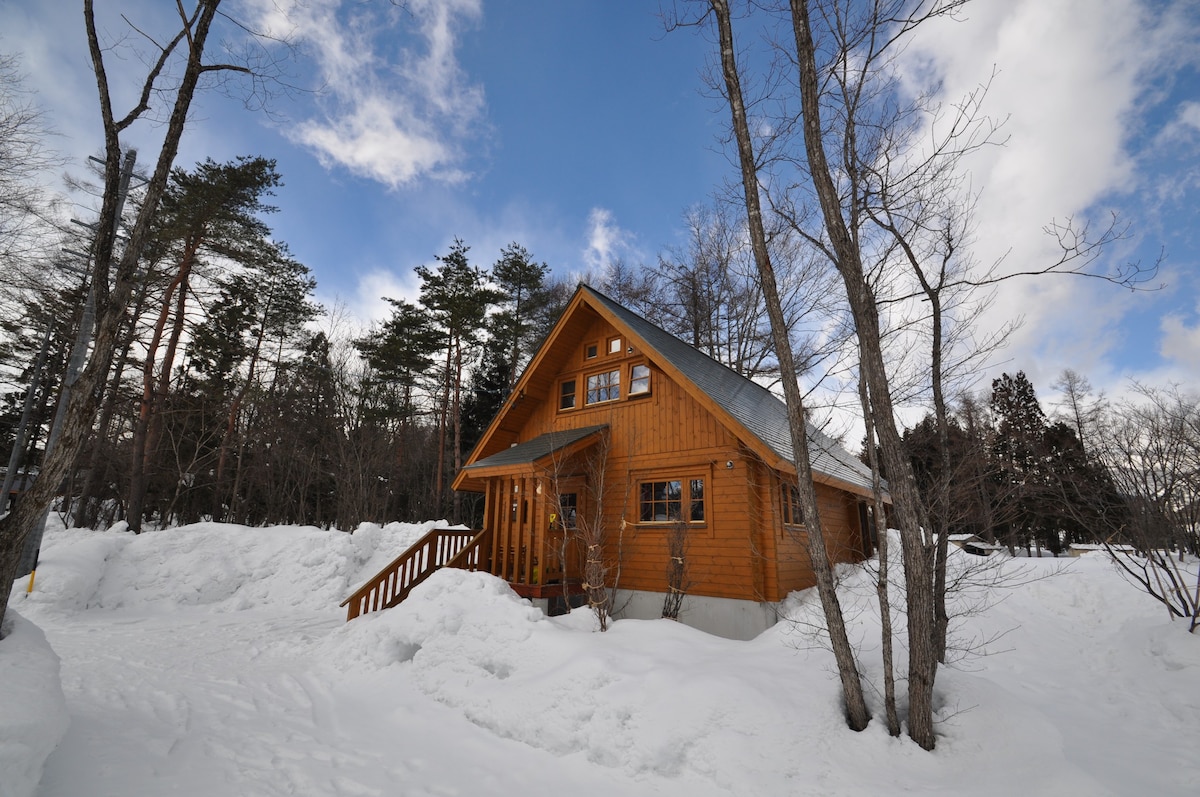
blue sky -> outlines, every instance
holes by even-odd
[[[653,263],[659,252],[680,243],[684,209],[707,198],[723,179],[737,178],[720,140],[729,113],[705,91],[701,76],[713,43],[691,31],[664,32],[657,2],[594,0],[413,0],[401,11],[382,0],[313,2],[292,8],[285,20],[268,0],[225,0],[230,13],[291,33],[306,51],[289,65],[295,84],[323,91],[276,96],[269,115],[209,93],[200,100],[177,164],[257,154],[275,158],[284,180],[272,226],[317,276],[319,298],[365,323],[387,312],[380,296],[414,295],[413,266],[431,263],[458,236],[471,246],[476,263],[490,266],[504,245],[516,240],[560,274],[576,274],[621,257],[627,264]],[[1020,315],[1025,322],[992,371],[1025,369],[1044,396],[1062,368],[1073,367],[1113,394],[1124,390],[1130,378],[1200,387],[1200,159],[1200,12],[1188,0],[977,0],[963,22],[932,28],[905,53],[908,69],[938,78],[945,99],[956,99],[997,70],[985,110],[1007,121],[1008,143],[972,159],[972,184],[981,191],[975,255],[983,262],[1039,263],[1054,254],[1040,229],[1054,218],[1102,216],[1119,209],[1133,233],[1111,256],[1150,260],[1164,247],[1163,290],[1135,295],[1100,283],[1061,279],[1005,285],[984,321],[991,326]],[[23,53],[24,67],[59,135],[54,145],[79,163],[101,143],[78,3],[72,0],[0,0],[0,49]],[[103,4],[104,28],[113,37],[126,31],[111,6],[152,27],[172,4],[143,0]],[[149,158],[158,128],[142,124],[129,138]],[[136,73],[137,61],[112,59],[114,83]],[[744,48],[760,48],[757,30],[740,31]]]

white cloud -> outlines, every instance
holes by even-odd
[[[1191,376],[1190,382],[1194,384],[1200,376],[1200,307],[1198,307],[1196,322],[1189,326],[1183,315],[1173,314],[1165,316],[1161,322],[1162,338],[1160,346],[1160,354],[1178,369]]]
[[[616,222],[613,213],[605,208],[595,207],[589,213],[588,222],[587,245],[583,254],[583,263],[588,270],[599,272],[608,267],[615,262],[636,254],[633,235],[619,226]]]
[[[986,265],[1004,257],[1004,268],[1013,271],[1036,269],[1054,261],[1061,253],[1042,229],[1054,219],[1094,217],[1093,230],[1105,223],[1106,205],[1121,203],[1141,187],[1133,143],[1155,80],[1187,43],[1188,29],[1168,13],[1155,16],[1141,0],[1068,0],[1051,4],[1036,0],[980,0],[967,8],[967,21],[931,27],[907,56],[914,74],[941,80],[941,98],[948,104],[963,97],[997,71],[983,109],[992,117],[1007,118],[1007,145],[980,152],[970,160],[973,187],[983,192],[977,210],[976,255]],[[1085,370],[1084,360],[1102,370],[1118,325],[1131,305],[1128,293],[1090,281],[1068,278],[1026,278],[1003,285],[985,323],[994,328],[1015,317],[1026,319],[1002,355],[1004,368],[1023,368],[1050,381],[1064,366]]]
[[[404,300],[416,304],[419,297],[419,289],[412,271],[400,273],[393,270],[379,269],[367,273],[359,278],[354,297],[346,301],[347,308],[351,316],[358,320],[363,326],[389,318],[393,306],[386,299]]]
[[[276,3],[259,0],[260,24],[270,30],[286,33],[312,50],[324,87],[317,117],[304,120],[286,131],[294,140],[313,151],[325,167],[338,166],[394,189],[426,177],[453,182],[465,179],[463,144],[484,126],[485,103],[482,88],[470,82],[455,58],[460,28],[478,20],[482,15],[481,0],[413,0],[400,9],[372,4],[340,3],[297,3],[281,11]],[[413,27],[418,37],[414,44],[408,34]]]

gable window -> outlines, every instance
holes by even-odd
[[[589,375],[587,381],[586,404],[593,404],[611,401],[618,399],[620,394],[620,369],[615,369],[610,371]]]
[[[704,480],[699,478],[641,482],[639,486],[639,521],[646,523],[663,523],[679,521],[698,523],[705,522]]]
[[[617,354],[621,353],[622,347],[622,339],[619,337],[609,338],[607,345],[607,350],[609,354]]]
[[[598,357],[598,345],[594,343],[585,346],[584,353],[584,357],[589,360]]]
[[[572,409],[576,407],[576,379],[569,379],[562,382],[560,388],[560,395],[559,410]]]
[[[802,508],[800,502],[798,486],[792,484],[784,483],[782,487],[782,509],[784,525],[800,526],[804,524]]]
[[[650,370],[648,365],[642,364],[632,366],[629,391],[629,395],[641,395],[650,393]]]

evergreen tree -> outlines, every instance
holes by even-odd
[[[244,454],[255,432],[251,424],[242,425],[242,415],[250,391],[261,391],[268,382],[266,371],[279,375],[288,344],[302,339],[304,325],[318,316],[322,310],[310,300],[315,283],[307,267],[291,258],[285,246],[265,241],[247,270],[233,273],[223,284],[223,294],[234,304],[240,304],[244,325],[229,330],[239,337],[233,347],[245,353],[239,377],[232,382],[224,430],[218,450],[215,478],[218,488],[223,491],[238,520],[251,523],[260,522],[261,518],[237,516],[243,497]],[[228,460],[233,456],[232,477],[229,484],[223,484]],[[219,517],[221,504],[219,500],[214,503],[214,517]],[[271,350],[276,358],[270,362]]]
[[[422,281],[420,301],[441,333],[444,362],[441,383],[441,395],[438,400],[438,462],[434,487],[435,501],[440,505],[445,492],[447,443],[454,473],[461,468],[463,455],[461,413],[461,398],[466,370],[479,337],[485,327],[488,310],[500,299],[499,293],[488,287],[488,272],[471,265],[466,257],[470,247],[456,238],[448,254],[436,257],[440,265],[434,268],[419,266],[415,269]],[[457,520],[460,497],[457,493],[454,498],[454,514]]]
[[[545,263],[537,263],[526,249],[514,242],[503,249],[500,258],[493,267],[492,278],[499,290],[498,302],[501,308],[491,317],[489,324],[490,334],[507,358],[507,390],[511,390],[520,372],[549,330],[544,311],[551,303],[553,296],[545,283],[550,269]]]
[[[954,417],[948,418],[946,442],[948,446],[948,457],[943,458],[936,416],[930,412],[915,426],[904,431],[903,439],[926,510],[934,527],[950,534],[975,534],[987,537],[983,522],[986,514],[980,512],[975,464],[972,460],[976,449],[964,425]]]
[[[473,373],[467,395],[463,402],[462,417],[464,451],[472,450],[504,404],[510,393],[512,375],[509,357],[510,353],[502,339],[497,336],[488,339],[484,346],[480,363]]]
[[[1027,548],[1035,544],[1045,544],[1056,552],[1061,549],[1055,512],[1049,506],[1054,497],[1052,463],[1046,442],[1048,423],[1039,403],[1034,388],[1022,371],[1013,376],[1006,373],[993,381],[990,408],[996,420],[996,432],[991,451],[996,470],[996,478],[1003,489],[996,514],[1005,528],[1005,539],[1011,548],[1021,544]]]
[[[380,419],[387,417],[397,418],[402,426],[412,422],[416,418],[418,411],[416,400],[417,391],[434,364],[433,356],[440,346],[443,337],[434,327],[426,311],[403,300],[386,299],[392,306],[391,316],[367,335],[355,341],[354,345],[366,361],[370,369],[365,388],[371,392],[367,405],[369,412],[376,413]]]
[[[207,159],[192,172],[177,168],[173,169],[156,218],[155,239],[151,249],[172,265],[172,277],[161,297],[143,368],[143,390],[134,430],[127,520],[132,531],[140,531],[143,515],[143,506],[162,429],[162,412],[170,393],[170,379],[187,320],[187,303],[196,271],[216,257],[236,263],[253,263],[261,259],[271,231],[259,216],[276,210],[262,201],[282,183],[272,160],[259,157],[241,157],[223,165]]]

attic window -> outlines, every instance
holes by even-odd
[[[622,350],[622,339],[618,337],[608,339],[607,350],[609,354],[619,354]]]
[[[598,344],[592,344],[585,345],[584,355],[586,359],[595,359],[598,355]]]
[[[650,390],[650,370],[647,364],[638,364],[631,367],[631,375],[629,391],[629,396],[649,394]]]
[[[572,409],[576,407],[576,379],[569,379],[562,382],[560,388],[560,400],[559,409],[562,410]]]

